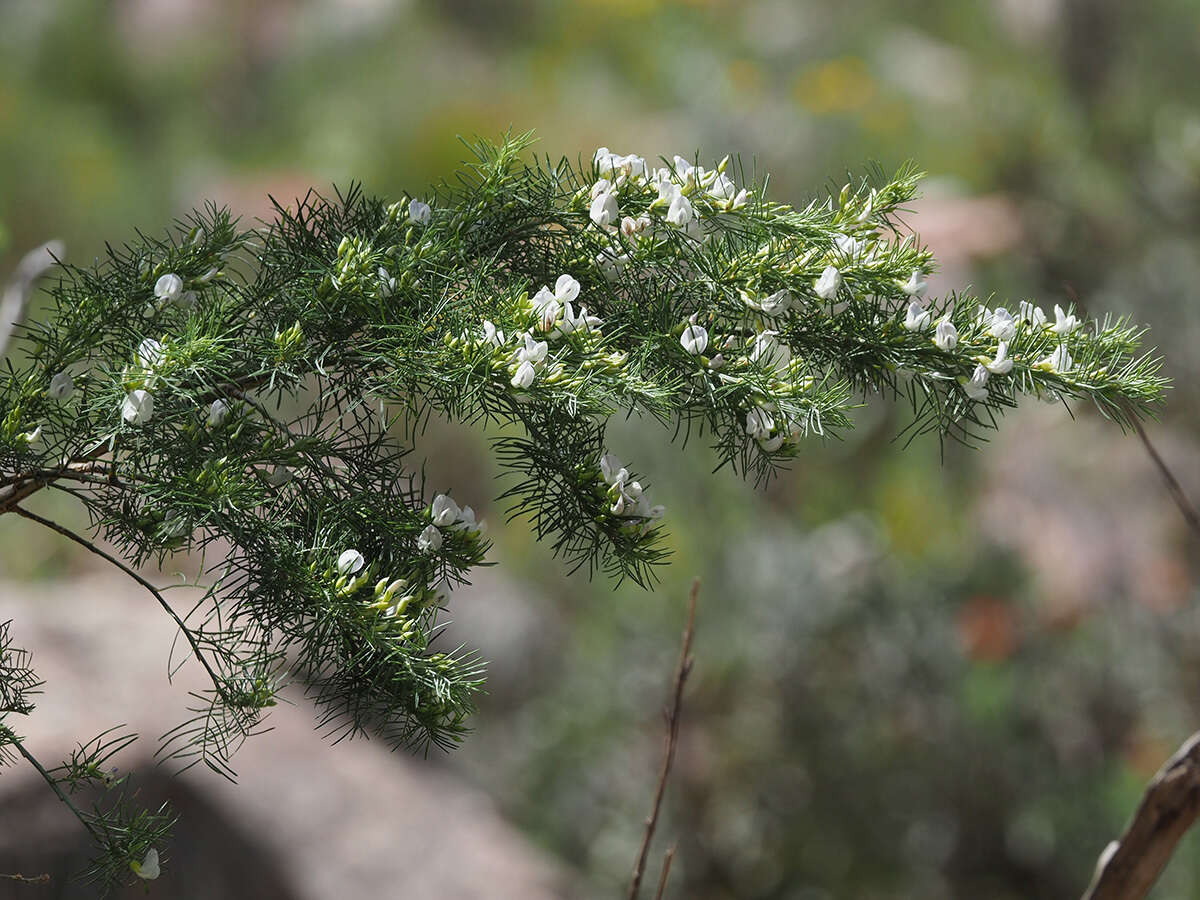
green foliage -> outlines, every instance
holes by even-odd
[[[19,364],[11,356],[0,383],[0,511],[36,517],[17,504],[43,487],[77,497],[129,567],[188,551],[204,558],[205,598],[179,622],[212,687],[195,697],[194,718],[166,735],[159,753],[231,776],[231,753],[256,730],[283,684],[301,682],[320,707],[321,725],[340,737],[371,731],[398,747],[449,747],[462,737],[482,680],[482,663],[470,650],[437,648],[444,587],[465,581],[489,549],[472,511],[441,494],[433,498],[404,462],[430,417],[506,426],[494,448],[510,479],[503,497],[568,563],[647,585],[664,558],[662,510],[606,446],[606,422],[620,415],[664,423],[681,440],[707,438],[723,464],[763,483],[795,456],[804,436],[839,434],[857,397],[877,391],[911,401],[915,428],[970,440],[1025,394],[1058,401],[1089,400],[1122,426],[1148,411],[1166,387],[1155,358],[1139,353],[1140,331],[1119,318],[1079,323],[1071,310],[985,308],[965,294],[925,303],[923,278],[935,265],[928,251],[896,230],[896,217],[916,195],[918,172],[907,166],[888,180],[875,173],[799,210],[767,200],[763,185],[737,185],[726,160],[709,170],[677,157],[661,169],[601,149],[590,165],[523,161],[529,136],[473,147],[476,160],[430,198],[387,203],[353,188],[329,200],[313,193],[259,229],[241,232],[226,211],[211,207],[194,214],[166,238],[141,237],[92,268],[62,267],[48,315],[23,329]],[[167,821],[159,814],[112,830],[93,818],[108,858],[137,862]],[[106,745],[68,769],[82,779]]]

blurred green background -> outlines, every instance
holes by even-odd
[[[668,895],[692,898],[1052,898],[1081,894],[1099,852],[1120,830],[1149,776],[1200,719],[1200,554],[1137,442],[1087,409],[1022,408],[978,451],[922,439],[903,450],[904,409],[869,402],[846,440],[812,444],[788,474],[759,491],[720,471],[704,447],[673,448],[659,427],[635,421],[615,427],[614,449],[649,474],[668,513],[676,553],[655,593],[572,577],[490,500],[498,493],[485,437],[438,426],[424,445],[432,483],[487,511],[499,566],[455,608],[454,638],[482,647],[494,667],[473,737],[453,755],[428,761],[484,787],[510,822],[572,870],[580,893],[616,896],[630,868],[657,773],[661,718],[691,576],[704,579],[681,749],[660,834],[680,845]],[[734,156],[770,178],[771,197],[800,205],[875,159],[888,171],[911,157],[931,175],[909,221],[941,258],[935,292],[972,285],[979,294],[1127,313],[1150,326],[1175,386],[1152,435],[1186,487],[1200,493],[1200,77],[1200,9],[1195,0],[842,0],[401,0],[109,0],[6,0],[0,7],[0,276],[30,247],[59,236],[74,263],[213,199],[252,219],[279,199],[360,179],[370,192],[394,196],[451,176],[465,152],[456,139],[536,128],[540,154],[588,158],[600,144],[622,153]],[[79,551],[7,518],[0,522],[0,567],[7,578],[37,579],[93,566]],[[1200,842],[1184,843],[1154,898],[1200,897]]]

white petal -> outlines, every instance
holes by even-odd
[[[159,300],[167,302],[175,302],[181,297],[183,290],[183,282],[179,275],[172,273],[162,275],[157,280],[154,289],[154,294]]]
[[[702,326],[693,324],[684,329],[680,339],[681,344],[685,351],[693,355],[702,354],[707,347],[709,339],[708,331]]]
[[[154,411],[154,396],[145,390],[138,389],[128,393],[122,404],[122,417],[128,423],[135,426],[144,424],[150,420]]]
[[[559,276],[556,282],[554,292],[554,297],[560,302],[570,302],[575,300],[578,296],[580,292],[580,284],[575,278],[568,274],[564,274]]]
[[[360,552],[354,549],[347,549],[340,554],[337,563],[337,569],[339,573],[343,575],[355,575],[362,569],[365,563],[365,559]]]

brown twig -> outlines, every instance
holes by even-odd
[[[1146,450],[1162,476],[1172,497],[1189,525],[1198,536],[1200,536],[1200,515],[1195,507],[1170,469],[1161,457],[1152,443],[1140,422],[1134,416],[1132,420],[1134,427]]]
[[[42,874],[35,876],[27,876],[17,873],[0,873],[0,878],[9,880],[24,884],[35,885],[45,885],[50,883],[51,879],[48,873]]]
[[[0,296],[0,357],[4,356],[10,336],[23,318],[36,281],[57,263],[66,251],[62,242],[54,240],[37,247],[25,255],[18,264],[11,281]]]
[[[1190,737],[1150,781],[1131,822],[1119,840],[1111,842],[1100,856],[1092,882],[1082,900],[1143,900],[1168,862],[1177,843],[1200,815],[1200,731]]]
[[[668,882],[671,865],[677,848],[674,845],[665,852],[664,856],[663,865],[657,890],[655,896],[655,900],[661,900],[665,895],[665,890]]]
[[[689,597],[688,610],[679,660],[675,676],[671,704],[666,713],[667,729],[662,765],[650,815],[646,819],[646,829],[633,872],[628,898],[634,900],[638,897],[647,859],[660,811],[678,740],[683,688],[692,666],[690,653],[700,581],[697,577],[693,581]],[[660,893],[664,889],[670,863],[669,858],[664,863],[664,871],[660,885]]]

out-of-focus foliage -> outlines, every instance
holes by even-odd
[[[683,841],[672,884],[686,897],[1051,897],[1080,891],[1097,854],[1131,810],[1140,784],[1200,719],[1196,674],[1197,555],[1153,479],[1114,516],[1093,512],[1129,478],[1112,467],[1115,434],[1084,444],[1075,427],[1031,427],[1032,465],[1004,468],[1011,444],[970,454],[921,442],[902,456],[890,441],[905,424],[869,408],[846,443],[813,449],[763,495],[706,468],[703,454],[651,456],[660,436],[631,437],[627,450],[661,477],[654,490],[677,515],[675,568],[658,594],[570,580],[517,531],[497,535],[496,559],[520,564],[545,594],[509,663],[493,647],[492,697],[461,759],[524,828],[607,889],[627,873],[650,792],[659,738],[656,698],[664,696],[689,576],[704,576],[696,677],[686,705],[684,744],[664,830]],[[253,216],[267,191],[286,201],[313,183],[361,179],[372,192],[398,196],[452,171],[464,153],[454,137],[535,127],[547,152],[588,155],[600,144],[646,153],[731,151],[773,175],[771,195],[800,205],[812,186],[874,157],[889,171],[910,157],[935,176],[910,223],[932,244],[953,282],[972,281],[977,291],[1126,312],[1151,326],[1175,384],[1165,417],[1184,450],[1197,438],[1200,362],[1200,86],[1193,72],[1200,16],[1191,0],[1003,0],[821,3],[816,0],[549,0],[344,3],[48,0],[0,6],[0,216],[9,234],[0,272],[46,237],[64,237],[74,261],[91,259],[103,238],[215,199]],[[23,525],[0,523],[2,570],[34,574],[64,560],[62,546],[31,547]],[[466,441],[451,436],[430,469],[475,479],[481,502],[493,488]],[[1187,844],[1155,896],[1189,896],[1200,882]],[[1004,522],[1022,514],[1043,523],[1043,546],[1010,541]]]

